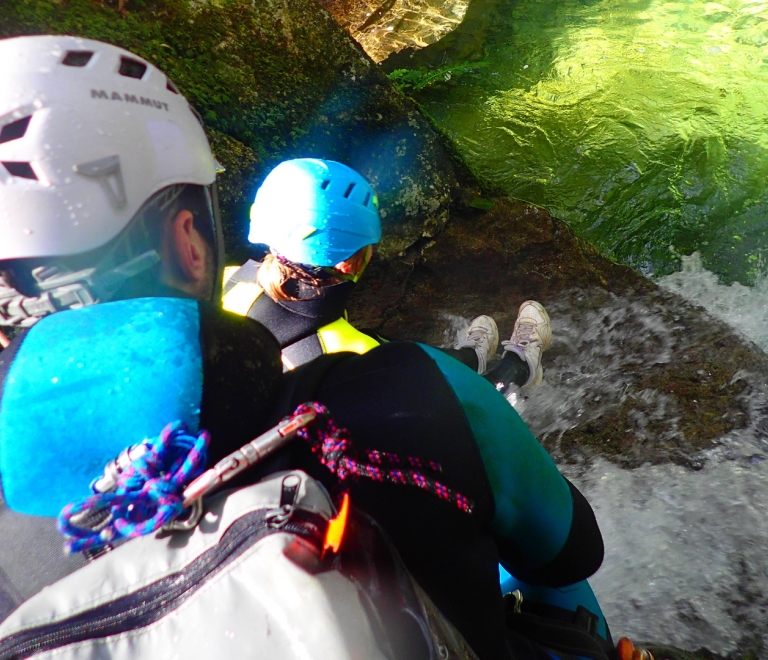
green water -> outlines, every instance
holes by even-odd
[[[646,272],[664,273],[677,268],[680,254],[701,250],[705,265],[730,280],[753,281],[768,259],[768,2],[726,0],[722,3],[651,0],[628,2],[624,0],[499,0],[491,3],[498,18],[482,36],[485,66],[421,90],[415,97],[456,142],[474,169],[517,197],[542,205],[611,255]],[[457,54],[444,53],[442,64],[460,64]]]

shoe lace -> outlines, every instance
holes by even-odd
[[[476,326],[469,330],[464,340],[465,342],[469,341],[473,343],[477,343],[484,340],[489,340],[489,331],[482,327]]]
[[[505,349],[511,346],[528,346],[532,341],[536,333],[536,323],[521,321],[515,327],[512,337],[508,340],[503,340],[501,343]]]

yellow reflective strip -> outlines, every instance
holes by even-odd
[[[223,275],[223,285],[226,285],[231,278],[240,268],[240,266],[228,266],[230,267],[225,267]]]
[[[259,285],[249,282],[239,282],[228,292],[223,296],[223,308],[228,311],[244,316],[247,314],[251,306],[263,291]]]
[[[347,351],[363,354],[379,345],[379,343],[371,337],[359,331],[349,324],[345,319],[341,318],[334,322],[323,327],[318,330],[318,337],[323,348],[324,353],[333,353]]]

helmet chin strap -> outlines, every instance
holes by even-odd
[[[4,278],[0,277],[0,325],[26,327],[30,327],[42,318],[55,312],[80,308],[102,302],[109,301],[116,291],[128,280],[154,267],[162,261],[156,250],[150,250],[102,274],[98,274],[96,267],[73,272],[62,272],[58,266],[43,266],[33,269],[32,273],[42,294],[37,297],[25,296],[9,285]]]

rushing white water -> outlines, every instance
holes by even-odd
[[[694,471],[675,465],[647,466],[627,472],[601,459],[582,471],[563,466],[592,503],[606,540],[606,559],[601,569],[591,581],[615,632],[676,645],[691,650],[702,648],[721,654],[732,653],[748,639],[747,647],[762,643],[762,658],[768,650],[768,467],[765,421],[755,414],[756,424],[721,438],[717,447],[706,454],[702,470]],[[699,305],[766,350],[768,346],[768,280],[764,278],[753,287],[720,284],[716,275],[705,270],[697,253],[683,259],[682,271],[660,279],[658,284]],[[766,386],[751,392],[751,409],[766,409]]]
[[[703,267],[700,254],[696,252],[691,255],[682,257],[682,270],[671,275],[659,278],[658,283],[663,287],[680,295],[692,303],[702,306],[709,312],[732,326],[738,333],[754,342],[764,350],[768,352],[768,276],[762,276],[752,288],[735,282],[727,287],[719,283],[717,275],[708,271]]]
[[[671,464],[625,469],[600,458],[580,465],[564,464],[560,468],[581,489],[593,505],[604,536],[607,556],[599,572],[590,580],[615,635],[677,646],[692,651],[703,648],[722,655],[739,654],[762,645],[761,657],[768,657],[768,418],[768,384],[743,371],[733,378],[748,381],[743,403],[750,412],[751,425],[716,440],[712,449],[697,456],[698,471]],[[539,439],[555,439],[574,426],[607,413],[630,396],[639,402],[636,425],[631,429],[617,429],[617,433],[632,432],[640,445],[678,433],[679,407],[685,404],[664,391],[634,390],[626,368],[647,369],[676,359],[673,331],[665,324],[663,314],[639,301],[610,297],[600,306],[574,312],[572,302],[562,300],[549,306],[553,327],[553,346],[545,356],[545,382],[527,397],[518,397],[515,406]],[[683,271],[661,279],[659,283],[732,325],[741,334],[768,351],[768,280],[751,287],[718,284],[717,277],[703,268],[697,254],[683,259]],[[466,329],[467,319],[449,316],[446,344]],[[632,352],[620,347],[639,340],[648,348],[642,364],[634,365]],[[649,418],[660,437],[651,438],[647,431]]]
[[[585,471],[565,470],[592,504],[604,536],[606,551],[603,566],[590,581],[614,633],[693,650],[704,648],[723,655],[734,652],[744,640],[768,642],[766,614],[768,607],[768,510],[768,464],[765,459],[768,448],[751,433],[740,433],[740,437],[729,437],[717,455],[712,455],[700,471],[692,471],[676,465],[650,466],[628,471],[599,459]]]

